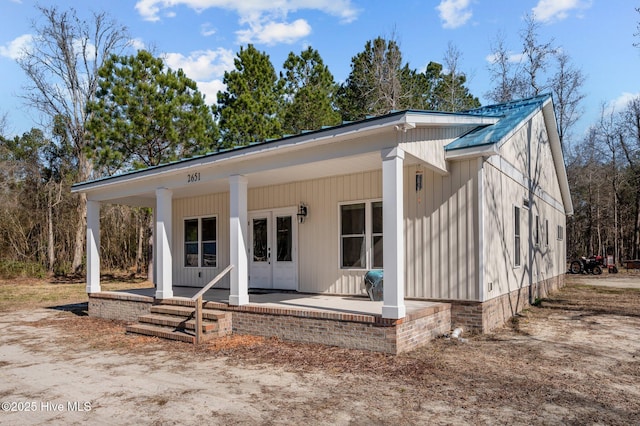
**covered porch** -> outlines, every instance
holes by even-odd
[[[448,175],[444,145],[475,126],[495,122],[494,118],[405,111],[294,136],[235,148],[146,169],[74,185],[73,191],[87,195],[87,293],[100,294],[100,204],[108,203],[150,207],[154,213],[154,266],[155,300],[174,299],[176,285],[205,285],[209,277],[229,265],[234,266],[224,286],[229,288],[226,298],[229,308],[250,305],[249,288],[256,287],[251,264],[255,259],[256,248],[250,243],[252,214],[264,212],[273,219],[285,208],[293,229],[291,241],[295,246],[291,256],[296,262],[290,270],[294,289],[307,293],[330,294],[358,294],[367,269],[384,269],[383,302],[371,306],[383,320],[401,320],[407,315],[405,292],[409,284],[416,294],[424,295],[420,279],[408,284],[407,268],[417,263],[417,253],[405,254],[409,221],[407,203],[421,200],[423,168],[438,176]],[[181,229],[187,220],[193,220],[197,236],[192,247],[200,247],[204,219],[215,229],[215,253],[207,260],[212,266],[202,269],[205,259],[196,254],[199,270],[185,260],[187,242]],[[271,283],[281,280],[270,267]],[[297,208],[304,209],[303,218],[295,217]],[[414,176],[409,174],[409,168],[420,168]],[[188,269],[181,282],[175,277]],[[275,253],[266,250],[263,260]]]

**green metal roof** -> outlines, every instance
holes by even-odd
[[[233,152],[247,150],[253,148],[257,145],[268,145],[294,138],[320,134],[365,123],[374,123],[380,120],[408,113],[459,117],[470,116],[499,118],[498,122],[484,126],[480,126],[476,128],[445,146],[445,150],[449,151],[486,145],[497,143],[513,130],[532,113],[541,108],[546,101],[552,97],[549,93],[531,98],[483,107],[466,111],[458,112],[411,110],[393,111],[386,115],[367,118],[353,122],[344,122],[340,125],[323,127],[317,130],[302,133],[298,135],[287,135],[279,138],[258,142],[252,142],[243,146],[236,146],[229,148],[221,148],[216,151],[142,169],[125,171],[112,176],[102,177],[96,179],[74,184],[71,188],[77,188],[89,184],[100,182],[131,175],[135,175],[153,170],[159,170],[176,165],[199,161]]]
[[[551,98],[551,94],[544,94],[535,97],[493,105],[483,107],[463,112],[460,114],[471,115],[477,115],[493,117],[499,117],[500,119],[497,123],[485,126],[478,127],[469,132],[445,146],[446,151],[484,146],[498,143],[506,136],[513,131],[525,120],[532,114],[541,109],[546,102]]]

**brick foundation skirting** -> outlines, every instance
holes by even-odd
[[[396,354],[412,350],[449,331],[451,322],[449,306],[444,304],[437,309],[427,308],[430,313],[413,318],[407,317],[392,324],[384,324],[380,322],[355,322],[330,319],[308,318],[297,316],[266,314],[262,313],[240,312],[233,312],[233,333],[258,335],[268,337],[276,337],[285,340],[329,345],[352,349],[357,349]]]
[[[285,340],[320,344],[394,354],[410,351],[449,331],[451,324],[451,305],[447,303],[439,303],[410,313],[404,318],[397,320],[385,319],[379,315],[355,314],[335,312],[294,310],[285,308],[250,306],[230,306],[223,303],[205,302],[204,307],[210,309],[218,309],[232,312],[231,324],[224,324],[236,333],[279,338]],[[134,295],[117,292],[103,292],[89,295],[89,316],[135,322],[140,315],[148,314],[155,301],[152,297]],[[170,299],[162,302],[168,304],[192,306],[194,302],[178,299]]]
[[[90,293],[88,305],[89,316],[103,318],[113,320],[120,320],[130,322],[136,322],[140,316],[149,314],[154,301],[152,297],[131,294],[111,292]]]
[[[529,306],[529,287],[527,286],[484,302],[462,301],[449,301],[452,306],[451,310],[452,328],[459,326],[471,331],[486,333],[506,323],[516,314]],[[533,285],[533,300],[548,296],[550,292],[554,291],[564,286],[565,276],[564,274],[541,281]]]
[[[233,312],[231,323],[225,325],[236,333],[256,335],[300,342],[324,344],[353,349],[358,349],[395,354],[410,351],[420,346],[458,326],[462,326],[465,330],[486,333],[506,323],[517,313],[528,307],[528,287],[523,287],[510,293],[482,302],[449,300],[411,313],[401,320],[384,319],[380,315],[350,314],[337,312],[303,311],[284,308],[251,306],[230,306],[223,303],[205,302],[205,308],[226,310]],[[155,300],[151,297],[118,292],[102,292],[89,295],[89,316],[134,322],[142,315],[148,314]],[[564,286],[564,274],[535,284],[533,289],[534,299],[545,297],[551,292]],[[172,304],[188,304],[193,302],[177,299],[170,299],[162,302]]]

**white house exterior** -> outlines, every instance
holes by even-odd
[[[530,299],[562,284],[565,270],[565,222],[573,210],[550,94],[461,113],[406,111],[188,159],[169,164],[75,185],[72,191],[87,194],[87,293],[100,293],[99,218],[102,202],[154,208],[156,300],[171,298],[175,286],[202,287],[230,263],[235,268],[220,286],[229,288],[229,305],[247,305],[250,287],[324,294],[363,295],[363,277],[368,270],[384,268],[384,298],[381,317],[398,320],[405,316],[405,298],[444,301],[452,304],[452,321],[488,331],[521,309]]]

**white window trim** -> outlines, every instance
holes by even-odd
[[[337,210],[338,222],[337,220],[338,228],[337,232],[338,234],[338,251],[337,249],[338,257],[337,261],[339,269],[345,271],[360,271],[373,269],[373,247],[372,204],[376,202],[382,202],[382,198],[351,200],[338,203]],[[365,204],[365,232],[364,236],[365,242],[365,266],[361,268],[351,267],[342,267],[342,236],[341,232],[342,226],[341,208],[345,205],[352,205],[354,204]]]
[[[182,218],[181,238],[183,254],[182,259],[182,267],[188,269],[198,268],[213,269],[218,268],[219,240],[219,222],[217,214],[204,214],[206,215],[194,216],[186,216]],[[203,266],[202,263],[202,252],[201,254],[202,246],[202,219],[208,219],[211,218],[215,218],[216,246],[216,266]],[[187,266],[185,263],[186,256],[185,225],[185,221],[190,220],[198,220],[198,266]]]
[[[544,231],[543,235],[544,239],[544,243],[545,247],[548,247],[549,245],[549,221],[550,220],[546,219],[544,221]]]
[[[514,269],[522,267],[522,249],[521,251],[522,243],[522,210],[524,209],[517,205],[513,205],[512,207],[513,229],[514,233],[513,234],[514,259],[513,266]],[[516,234],[515,232],[516,228],[515,217],[515,211],[516,207],[518,210],[518,215],[519,225],[518,227],[519,233],[517,234],[518,238],[518,244],[517,248],[515,242],[516,238]],[[520,260],[516,263],[516,259]]]

